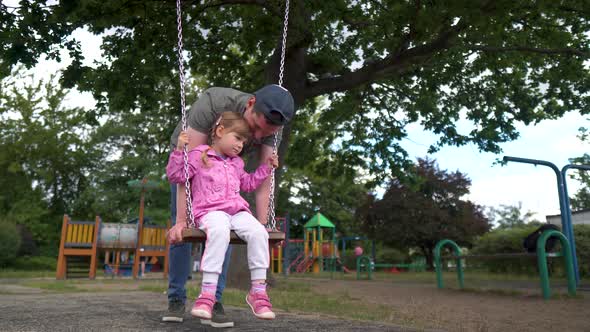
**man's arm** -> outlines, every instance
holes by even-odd
[[[267,225],[268,207],[269,203],[270,185],[271,177],[269,176],[259,187],[255,192],[256,206],[256,210],[258,219],[263,225]],[[266,162],[273,154],[273,148],[267,145],[262,144],[259,153],[259,162],[262,163]]]

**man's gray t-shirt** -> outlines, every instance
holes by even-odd
[[[210,135],[215,122],[223,112],[231,111],[243,114],[248,101],[253,95],[229,88],[212,87],[204,91],[193,105],[187,115],[187,125],[199,132]],[[264,144],[272,147],[274,144],[274,134],[258,140],[254,140],[253,144],[249,144],[249,148],[244,150],[249,150],[254,146]],[[178,136],[182,128],[182,123],[180,122],[174,131],[171,137],[171,146],[176,147]],[[280,143],[280,137],[278,143]]]

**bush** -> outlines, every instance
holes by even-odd
[[[0,220],[0,266],[4,267],[11,264],[14,260],[20,247],[21,242],[20,235],[16,227],[16,225],[5,220]]]
[[[376,255],[376,263],[405,263],[409,261],[409,254],[405,253],[398,249],[392,248],[385,247],[377,249]]]
[[[488,254],[511,253],[525,253],[523,246],[523,239],[529,234],[538,228],[538,225],[527,226],[504,229],[497,229],[487,233],[480,237],[476,240],[470,254]],[[490,259],[483,260],[468,259],[466,264],[471,267],[482,267],[493,273],[537,274],[536,260],[523,257],[522,258]]]
[[[32,257],[28,256],[22,256],[24,257],[19,257],[14,260],[12,267],[17,270],[36,271],[55,271],[57,264],[57,258],[55,257],[36,256]]]
[[[476,242],[470,254],[518,253],[525,252],[522,246],[522,242],[525,237],[533,231],[538,228],[538,225],[528,225],[523,227],[494,230],[480,237]],[[470,268],[479,267],[485,268],[488,272],[537,275],[537,268],[536,259],[526,258],[506,258],[508,259],[486,260],[468,260],[467,264]],[[577,258],[581,277],[590,277],[590,225],[574,225],[574,235],[576,243]],[[553,275],[565,276],[565,269],[563,265],[563,258],[549,259],[549,268]],[[558,243],[553,251],[560,251],[560,244]]]
[[[586,277],[590,277],[590,225],[574,225],[574,236],[576,243],[577,260],[581,276]]]

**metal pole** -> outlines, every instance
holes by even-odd
[[[565,201],[565,205],[567,209],[566,217],[570,226],[569,233],[565,234],[569,241],[570,246],[572,254],[573,267],[575,274],[576,285],[580,284],[579,283],[579,271],[577,257],[576,252],[575,238],[573,228],[570,199],[569,198],[567,186],[567,177],[566,172],[571,168],[581,170],[590,170],[590,166],[584,165],[576,165],[568,164],[563,167],[561,171]]]
[[[288,212],[285,217],[284,225],[285,239],[284,245],[283,248],[283,271],[285,276],[289,276],[290,254],[290,247],[289,243],[290,237],[290,216]]]
[[[547,161],[516,157],[504,156],[503,161],[508,162],[515,162],[546,166],[550,168],[555,172],[557,180],[561,219],[563,232],[568,239],[572,254],[575,258],[576,254],[574,240],[571,236],[573,236],[573,232],[571,229],[571,220],[568,219],[568,215],[569,205],[566,205],[567,198],[562,174],[555,164]],[[579,272],[576,263],[575,273],[577,281],[579,278]]]

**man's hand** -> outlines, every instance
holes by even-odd
[[[182,221],[177,221],[177,222],[168,232],[168,240],[170,244],[174,244],[182,242],[183,238],[182,237],[182,232],[187,226],[186,222]]]
[[[277,154],[273,154],[268,158],[267,163],[268,165],[273,168],[277,168],[279,165],[278,156]]]

